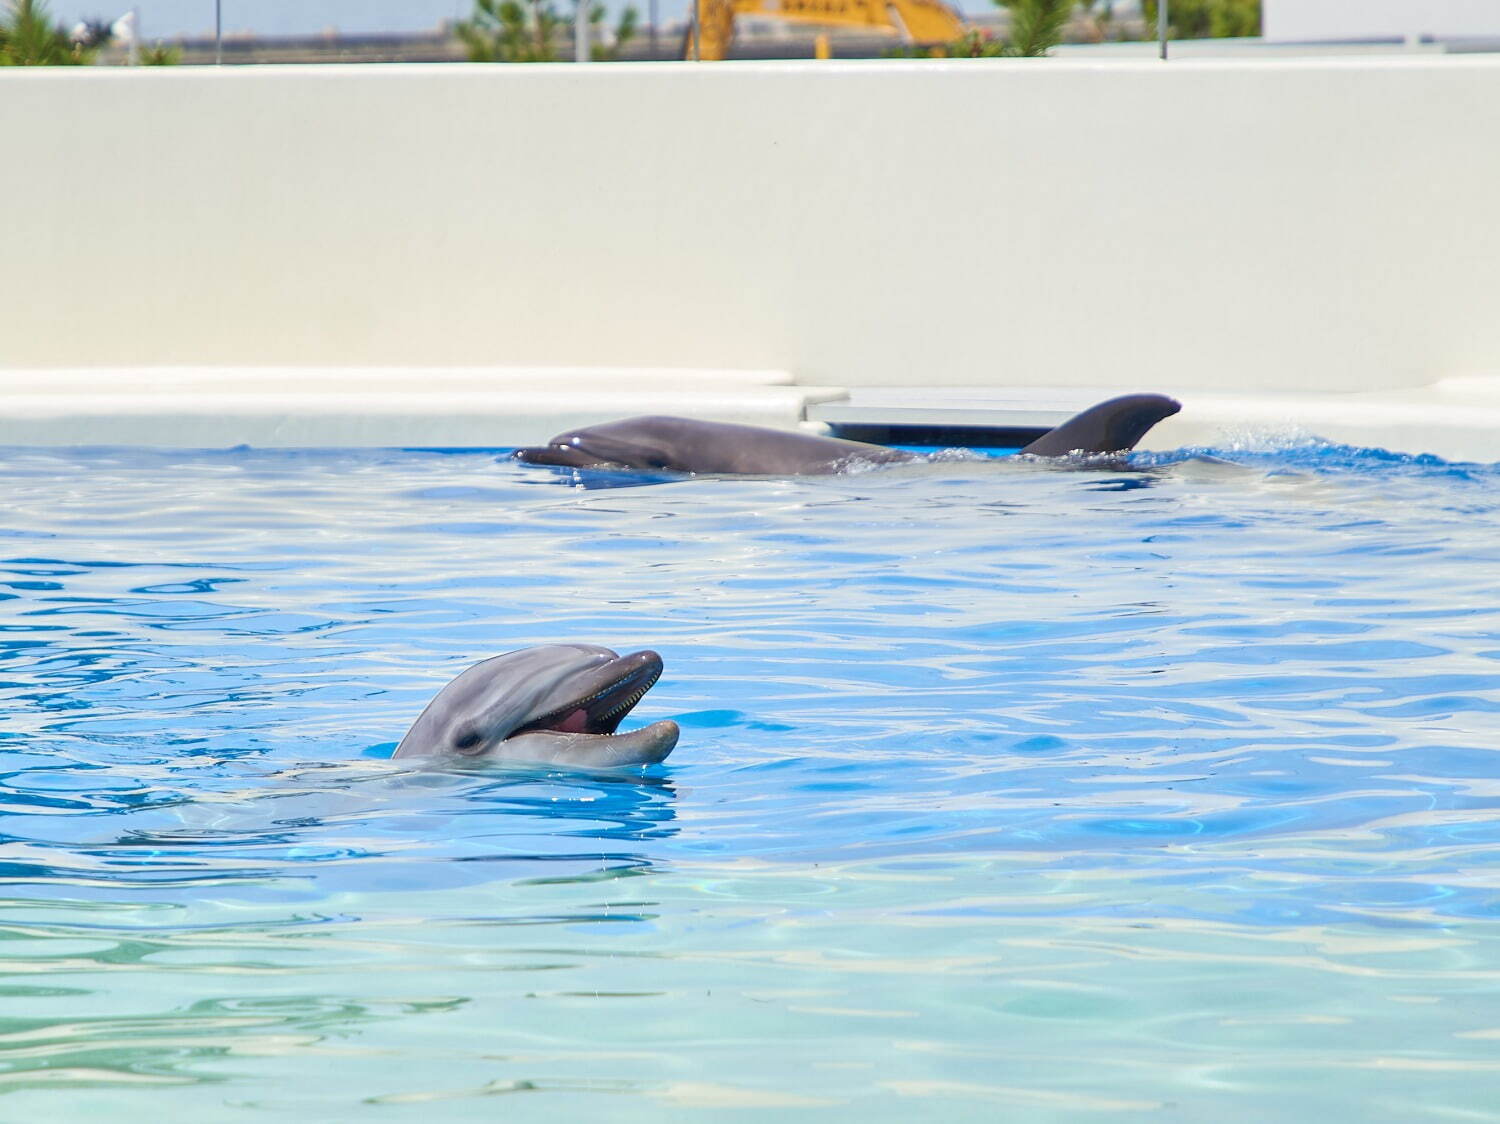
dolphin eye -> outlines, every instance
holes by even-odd
[[[472,727],[468,727],[456,733],[452,743],[454,750],[463,753],[472,753],[482,740],[478,730]]]

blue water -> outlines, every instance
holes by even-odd
[[[0,452],[0,863],[0,1119],[442,1121],[605,1119],[886,1120],[1500,1120],[1500,469],[1305,443],[1272,450],[1138,457],[1139,471],[1053,472],[996,461],[953,461],[820,480],[581,481],[479,452]],[[684,736],[669,762],[636,776],[416,770],[388,755],[427,697],[473,660],[557,638],[661,651],[668,670],[631,720],[677,719]]]

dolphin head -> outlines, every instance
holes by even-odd
[[[524,463],[580,468],[623,468],[648,471],[686,471],[682,449],[685,444],[690,448],[698,443],[697,430],[703,427],[685,419],[665,417],[637,417],[574,430],[553,437],[546,445],[518,449],[514,456]]]
[[[674,721],[660,721],[624,734],[615,734],[620,722],[660,677],[663,667],[659,654],[648,650],[622,656],[607,648],[583,644],[560,644],[527,648],[484,660],[460,674],[434,697],[399,744],[394,756],[441,756],[462,759],[550,763],[591,769],[658,763],[674,749],[680,730]]]

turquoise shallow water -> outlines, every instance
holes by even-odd
[[[1500,596],[1496,578],[1500,470],[1304,444],[1215,464],[1176,456],[1140,458],[1144,473],[1038,471],[998,462],[956,462],[820,480],[701,480],[602,488],[474,452],[0,452],[0,864],[0,1118],[401,1121],[521,1119],[968,1120],[1500,1120]],[[387,756],[426,699],[470,661],[559,637],[663,652],[668,671],[634,718],[677,718],[684,738],[668,763],[638,777],[418,771]]]

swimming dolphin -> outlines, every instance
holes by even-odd
[[[918,455],[873,444],[760,427],[665,416],[647,416],[612,422],[559,434],[545,446],[520,448],[513,455],[524,463],[581,468],[619,468],[690,473],[779,475],[822,475],[838,473],[856,465],[904,463],[922,459]],[[1158,394],[1133,394],[1098,403],[1056,427],[1021,450],[1021,454],[1052,458],[1072,453],[1103,454],[1128,451],[1159,421],[1180,411],[1179,402]]]
[[[662,675],[661,656],[649,649],[621,657],[608,648],[584,644],[559,644],[522,649],[481,661],[460,674],[434,697],[398,745],[394,757],[435,756],[599,768],[649,764],[663,760],[676,745],[680,727],[666,719],[623,734],[615,734],[620,722]]]

